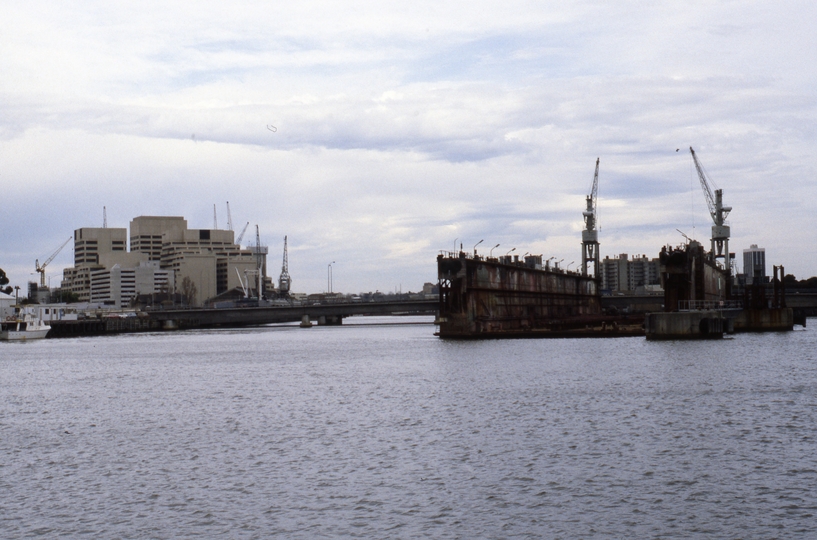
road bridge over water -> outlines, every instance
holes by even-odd
[[[344,317],[356,315],[434,314],[438,310],[439,300],[415,300],[417,301],[337,303],[280,307],[252,307],[209,309],[157,310],[147,312],[151,321],[161,324],[156,326],[164,329],[183,328],[230,327],[259,325],[303,321],[306,316],[309,321],[316,322],[320,325],[340,325]]]

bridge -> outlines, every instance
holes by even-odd
[[[321,325],[340,325],[344,317],[356,315],[434,314],[438,311],[439,301],[435,300],[384,302],[335,303],[293,306],[224,308],[212,309],[180,309],[147,311],[152,327],[165,329],[186,328],[227,327],[249,326],[302,321],[313,321]]]

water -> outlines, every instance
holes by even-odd
[[[444,342],[432,336],[433,326],[347,324],[430,319],[354,318],[343,327],[283,327],[146,334],[0,344],[0,537],[69,537],[170,538],[194,536],[240,538],[424,537],[445,538],[622,538],[757,537],[814,538],[817,534],[817,339],[813,329],[777,334],[739,335],[721,342],[648,342],[642,338]]]

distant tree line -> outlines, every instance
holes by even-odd
[[[817,276],[814,276],[807,279],[801,280],[797,280],[795,276],[791,274],[787,274],[784,278],[784,283],[787,289],[795,289],[802,288],[817,289]]]

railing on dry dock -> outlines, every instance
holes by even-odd
[[[692,300],[678,301],[678,311],[706,311],[721,310],[742,309],[743,305],[741,301],[736,300],[726,301],[714,301]]]

